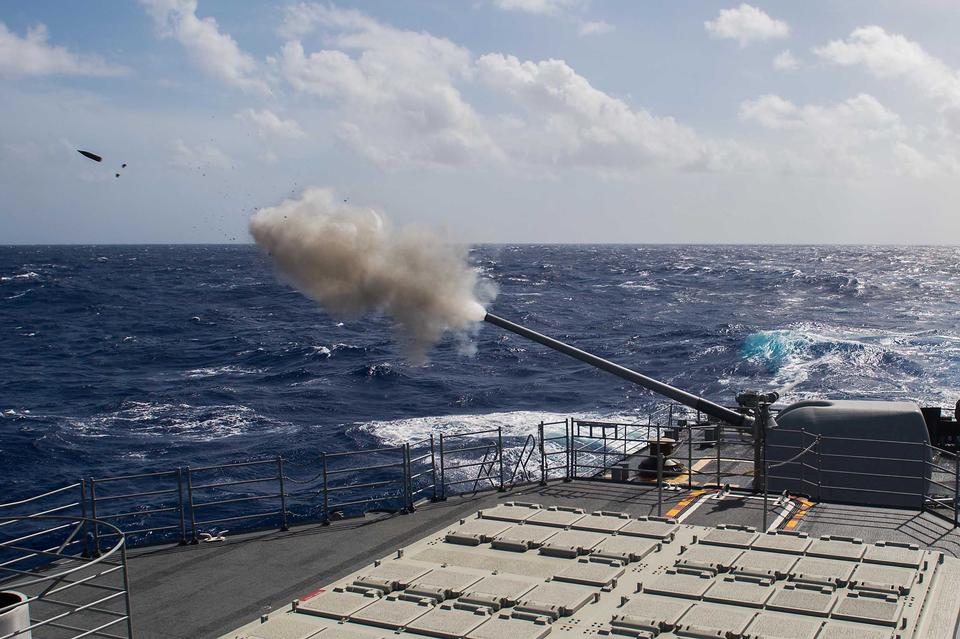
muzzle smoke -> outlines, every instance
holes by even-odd
[[[341,204],[330,189],[312,188],[305,190],[299,200],[286,200],[274,207],[261,209],[250,220],[250,232],[258,244],[269,253],[278,268],[290,282],[305,294],[321,303],[330,314],[340,317],[356,317],[371,311],[382,311],[395,321],[412,356],[419,358],[448,331],[464,337],[485,315],[485,305],[495,297],[496,287],[492,282],[478,279],[477,271],[467,264],[466,248],[451,244],[427,230],[392,229],[385,218],[373,210]]]

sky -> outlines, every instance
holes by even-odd
[[[0,8],[0,243],[248,243],[250,214],[316,187],[330,189],[351,204],[379,209],[399,226],[432,226],[458,242],[502,242],[958,244],[960,228],[960,3],[952,1],[818,0],[768,2],[557,0],[375,0],[364,2],[234,2],[227,0],[154,0],[75,3],[41,0],[5,0]],[[99,165],[75,152],[86,149],[104,157]]]

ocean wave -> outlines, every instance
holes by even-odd
[[[239,456],[343,448],[344,429],[364,428],[395,441],[501,424],[511,456],[540,421],[591,408],[596,419],[645,418],[635,407],[657,403],[657,397],[486,324],[478,326],[476,357],[461,357],[454,338],[440,343],[425,367],[407,366],[387,319],[377,316],[351,318],[344,324],[277,281],[264,256],[253,248],[153,247],[0,247],[0,299],[33,290],[0,306],[6,334],[2,380],[3,423],[18,434],[0,449],[0,461],[10,476],[46,485],[50,466],[69,477],[137,469],[137,457],[123,463],[124,452],[144,452],[143,468],[198,459],[217,464]],[[750,387],[782,391],[786,402],[806,397],[909,399],[952,406],[960,392],[960,332],[956,322],[960,289],[960,249],[927,247],[524,246],[477,246],[475,262],[500,280],[503,294],[490,311],[715,401],[731,404],[737,392]],[[444,416],[376,422],[395,415]],[[660,293],[630,288],[659,287]]]
[[[241,405],[220,405],[196,406],[188,404],[156,403],[137,401],[125,401],[118,410],[92,417],[68,420],[68,430],[74,435],[96,439],[121,436],[145,439],[158,439],[176,441],[207,442],[230,437],[261,434],[265,432],[275,433],[294,429],[293,424],[264,417],[251,408]]]
[[[505,438],[524,438],[528,435],[537,433],[539,422],[545,422],[545,437],[562,436],[565,432],[563,421],[571,415],[546,411],[508,411],[477,414],[461,414],[407,418],[391,420],[359,422],[354,424],[355,428],[376,438],[383,443],[391,446],[426,440],[432,435],[438,436],[442,433],[446,436],[470,432],[500,430]],[[595,411],[579,412],[574,416],[578,419],[631,424],[641,424],[646,418],[647,414],[639,409],[635,411]]]
[[[242,376],[260,374],[265,372],[265,369],[259,368],[245,368],[234,365],[225,365],[225,366],[205,368],[200,368],[189,370],[184,373],[184,377],[191,379],[203,379],[222,376]],[[123,341],[128,341],[126,337]]]
[[[479,414],[462,414],[355,423],[353,427],[365,434],[373,437],[384,446],[398,446],[409,443],[412,449],[429,450],[430,436],[434,436],[434,451],[439,450],[439,435],[445,436],[446,477],[449,482],[477,476],[477,465],[461,467],[495,453],[498,434],[503,436],[503,462],[506,478],[512,476],[522,461],[530,477],[538,477],[540,460],[537,455],[523,456],[523,451],[535,446],[540,422],[544,423],[544,448],[548,453],[563,450],[563,439],[566,435],[566,414],[541,411],[511,411]],[[575,417],[580,420],[643,425],[647,414],[639,412],[594,412],[578,413]],[[451,438],[461,433],[468,433],[462,438]],[[466,452],[457,452],[464,448],[473,448]],[[560,463],[554,457],[551,464]]]
[[[0,282],[7,282],[23,280],[39,280],[41,276],[36,272],[32,271],[28,271],[28,272],[16,274],[11,276],[0,276]]]
[[[368,364],[362,367],[354,369],[351,374],[358,377],[377,378],[383,379],[401,377],[400,373],[393,364],[389,362],[374,364]]]
[[[630,289],[642,290],[647,291],[659,291],[660,289],[656,286],[650,284],[646,284],[640,283],[633,281],[626,281],[617,285],[619,288]]]
[[[932,351],[928,343],[932,337],[913,333],[892,334],[884,331],[862,329],[858,331],[847,328],[801,323],[791,328],[755,332],[747,336],[740,351],[743,357],[763,366],[775,376],[769,382],[786,399],[801,399],[826,393],[850,393],[863,396],[897,393],[908,388],[914,388],[917,401],[940,402],[941,389],[932,395],[921,391],[932,388],[915,383],[925,376],[924,353]],[[941,339],[933,338],[938,344],[939,356],[944,354]],[[800,388],[808,382],[814,383],[810,388]]]

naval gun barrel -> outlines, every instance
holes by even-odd
[[[529,339],[626,380],[639,385],[731,425],[741,427],[751,427],[754,421],[752,417],[730,409],[659,381],[627,368],[542,334],[500,317],[487,313],[484,320],[505,330]]]

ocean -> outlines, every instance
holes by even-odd
[[[518,445],[541,419],[566,416],[640,421],[661,401],[649,392],[488,325],[478,325],[470,345],[452,337],[438,344],[425,364],[409,362],[386,317],[335,318],[279,280],[266,257],[253,245],[209,246],[21,246],[0,248],[0,458],[7,501],[90,476],[100,477],[281,455],[293,462],[309,463],[319,454],[419,439],[434,433],[502,426],[509,445]],[[786,402],[809,397],[908,399],[952,408],[960,393],[960,247],[920,247],[572,245],[499,245],[474,247],[469,258],[501,290],[490,311],[717,402],[732,403],[738,390],[778,390]]]

